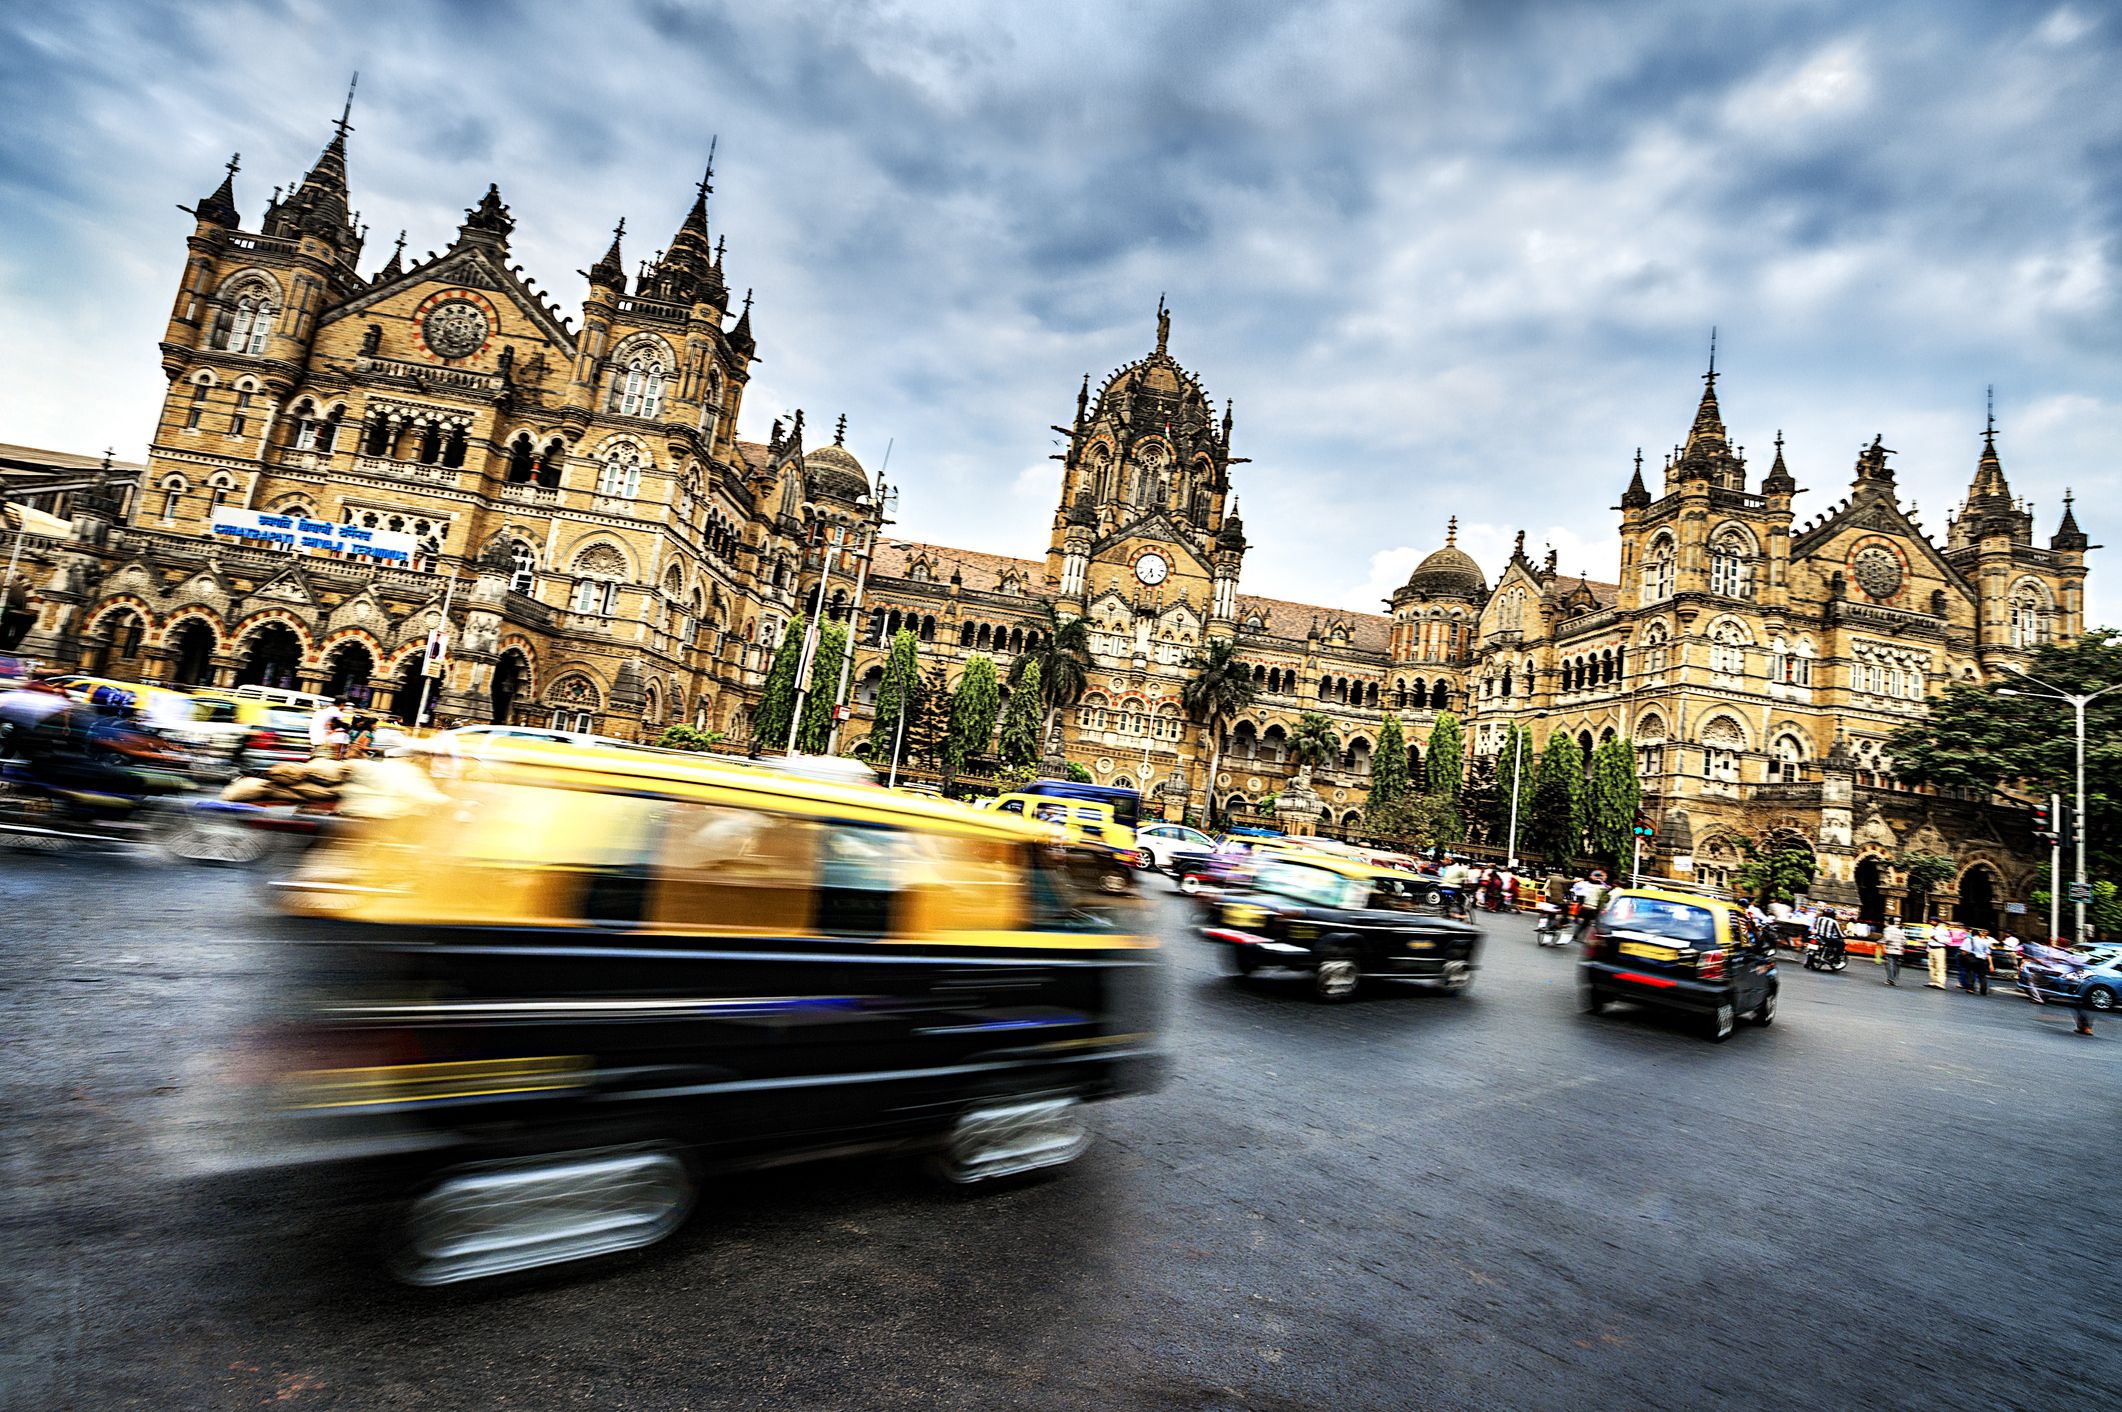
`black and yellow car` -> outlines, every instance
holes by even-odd
[[[1698,1017],[1711,1039],[1728,1039],[1742,1015],[1765,1027],[1774,1021],[1779,986],[1773,939],[1754,930],[1743,908],[1731,901],[1693,893],[1655,888],[1633,888],[1613,892],[1586,936],[1579,971],[1582,1008],[1595,1015],[1616,999]]]
[[[1210,913],[1203,937],[1226,948],[1230,970],[1242,977],[1271,966],[1309,972],[1315,997],[1333,1003],[1351,998],[1366,978],[1423,982],[1456,994],[1468,989],[1478,968],[1481,932],[1471,924],[1439,916],[1423,902],[1428,887],[1419,876],[1340,856],[1292,850],[1265,857],[1245,888],[1221,896]]]
[[[431,774],[405,763],[396,797],[368,800],[367,816],[308,856],[284,890],[286,925],[309,980],[278,1080],[278,1108],[302,1155],[363,1159],[399,1213],[393,1265],[421,1285],[455,1282],[647,1245],[677,1227],[703,1169],[854,1150],[920,1150],[951,1182],[972,1183],[1072,1161],[1088,1140],[1084,1104],[1154,1087],[1163,1071],[1160,956],[1134,896],[1103,891],[1104,860],[1077,861],[1038,824],[861,784],[811,779],[669,753],[497,741],[475,759],[436,759]]]

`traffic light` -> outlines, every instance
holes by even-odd
[[[2056,839],[2056,820],[2049,801],[2043,800],[2033,805],[2032,828],[2035,838],[2041,841],[2053,843]]]
[[[1636,837],[1648,839],[1655,836],[1655,827],[1646,814],[1639,811],[1634,815],[1631,832]]]

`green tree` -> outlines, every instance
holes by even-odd
[[[1091,663],[1088,623],[1076,615],[1064,619],[1051,601],[1042,604],[1044,617],[1037,630],[1039,645],[1028,648],[1012,662],[1008,679],[1013,690],[1019,689],[1024,674],[1037,667],[1037,692],[1047,708],[1041,731],[1042,754],[1053,740],[1055,723],[1061,711],[1074,706],[1088,688]]]
[[[2069,705],[2037,693],[2052,688],[2083,695],[2122,681],[2122,631],[2091,629],[2072,645],[2046,644],[2033,651],[2027,672],[2037,682],[2020,682],[2005,674],[1985,685],[1955,685],[1934,701],[1928,716],[1897,731],[1889,742],[1895,776],[1904,783],[1986,791],[2008,786],[2033,794],[2061,793],[2067,805],[2074,802],[2075,720]],[[2086,712],[2086,814],[2089,873],[2112,878],[2122,876],[2122,690],[2089,703]]]
[[[1593,750],[1585,824],[1591,853],[1620,867],[1632,857],[1634,820],[1642,802],[1633,744],[1627,736],[1615,736],[1601,743]]]
[[[1807,848],[1773,834],[1764,839],[1742,837],[1737,840],[1745,853],[1745,860],[1734,875],[1734,882],[1754,900],[1792,902],[1810,890],[1814,875],[1814,857]]]
[[[1040,715],[1043,704],[1039,692],[1039,668],[1035,662],[1019,673],[1003,716],[1000,732],[1000,753],[1005,763],[1016,770],[1036,765],[1040,751]]]
[[[870,742],[870,759],[873,764],[889,773],[895,750],[903,757],[903,743],[899,736],[902,715],[910,717],[918,696],[920,675],[917,634],[903,627],[894,635],[875,704]]]
[[[1577,741],[1565,730],[1558,729],[1551,735],[1534,772],[1529,836],[1533,850],[1557,865],[1575,857],[1583,839],[1587,810],[1586,764]]]
[[[1066,778],[1072,782],[1085,784],[1094,783],[1094,777],[1087,767],[1075,761],[1071,760],[1066,762],[1065,771]]]
[[[1302,712],[1289,738],[1288,757],[1307,780],[1312,769],[1333,763],[1340,755],[1341,743],[1338,734],[1329,718],[1318,712]]]
[[[1366,823],[1382,832],[1386,822],[1399,822],[1406,812],[1410,796],[1406,744],[1400,720],[1395,712],[1387,711],[1383,717],[1376,747],[1372,759],[1371,780],[1365,806]]]
[[[700,752],[705,751],[725,737],[722,731],[709,729],[705,730],[682,724],[675,724],[667,727],[653,743],[660,748]]]
[[[984,655],[975,655],[969,659],[952,698],[945,755],[946,775],[954,775],[963,768],[968,759],[989,753],[1000,708],[999,683],[992,659]]]
[[[1499,836],[1489,832],[1489,823],[1496,812],[1497,801],[1503,797],[1498,785],[1496,756],[1484,753],[1474,753],[1470,760],[1456,801],[1457,841],[1471,840],[1492,843],[1499,843]]]
[[[798,675],[807,623],[806,615],[799,612],[784,630],[763,687],[759,703],[753,714],[753,746],[755,750],[785,750],[788,746],[794,710]]]
[[[1216,777],[1219,772],[1223,735],[1231,719],[1250,705],[1256,695],[1248,664],[1239,659],[1234,642],[1229,639],[1212,639],[1186,663],[1193,673],[1182,687],[1181,702],[1191,719],[1206,726],[1211,744],[1211,756],[1204,782],[1205,810],[1213,816]]]
[[[845,624],[828,622],[822,625],[811,671],[797,747],[800,753],[821,754],[826,748],[831,731],[833,699],[836,692],[849,629]]]
[[[1450,846],[1465,841],[1464,808],[1461,798],[1464,768],[1463,734],[1458,718],[1448,711],[1437,714],[1424,753],[1424,786],[1427,797],[1437,802],[1434,824],[1437,842]]]

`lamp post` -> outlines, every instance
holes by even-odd
[[[799,658],[797,689],[785,752],[786,757],[793,758],[799,753],[798,746],[814,660],[820,637],[827,588],[843,539],[843,526],[832,525],[821,568],[821,574],[816,593],[814,609],[808,622]]]
[[[1522,774],[1525,737],[1528,732],[1523,728],[1514,726],[1514,757],[1510,783],[1511,791],[1511,805],[1507,847],[1507,867],[1515,873],[1519,862],[1516,850],[1519,816],[1519,803],[1522,793]],[[1537,720],[1544,717],[1544,711],[1537,710],[1531,713],[1531,719]]]
[[[884,526],[894,522],[892,516],[898,501],[898,488],[885,485],[880,470],[874,520],[864,533],[842,664],[834,699],[833,719],[828,738],[826,754],[836,754],[843,710],[848,709],[848,696],[867,574]]]
[[[2007,668],[2022,680],[2048,689],[2044,691],[2027,691],[2000,687],[1997,695],[2015,697],[2024,696],[2045,697],[2066,702],[2073,708],[2075,724],[2075,804],[2072,830],[2075,848],[2072,894],[2074,906],[2074,939],[2082,943],[2086,938],[2085,912],[2089,895],[2086,873],[2085,770],[2086,707],[2091,701],[2122,688],[2122,683],[2115,683],[2090,693],[2071,693],[2006,664]],[[2056,880],[2051,878],[2052,894]]]

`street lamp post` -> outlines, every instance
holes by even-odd
[[[1507,867],[1515,873],[1519,862],[1516,850],[1519,816],[1519,803],[1522,791],[1523,748],[1527,732],[1521,727],[1514,727],[1514,759],[1510,783],[1511,791],[1511,804],[1507,848]],[[1536,720],[1544,716],[1544,711],[1534,711],[1531,718]]]
[[[2049,689],[2032,692],[1999,687],[1999,696],[2038,696],[2067,702],[2073,708],[2075,725],[2075,801],[2072,831],[2075,851],[2072,893],[2074,908],[2074,938],[2081,943],[2086,939],[2086,908],[2089,897],[2086,869],[2085,771],[2086,706],[2092,701],[2113,691],[2122,690],[2122,683],[2115,683],[2090,693],[2069,693],[2007,664],[2008,669],[2022,680]],[[2051,889],[2053,894],[2056,881],[2052,876]]]
[[[842,527],[834,524],[831,528],[828,544],[821,567],[821,574],[816,593],[814,610],[807,625],[804,640],[799,657],[797,686],[785,755],[791,758],[797,755],[803,717],[809,693],[809,681],[820,636],[827,588],[842,541]]]

